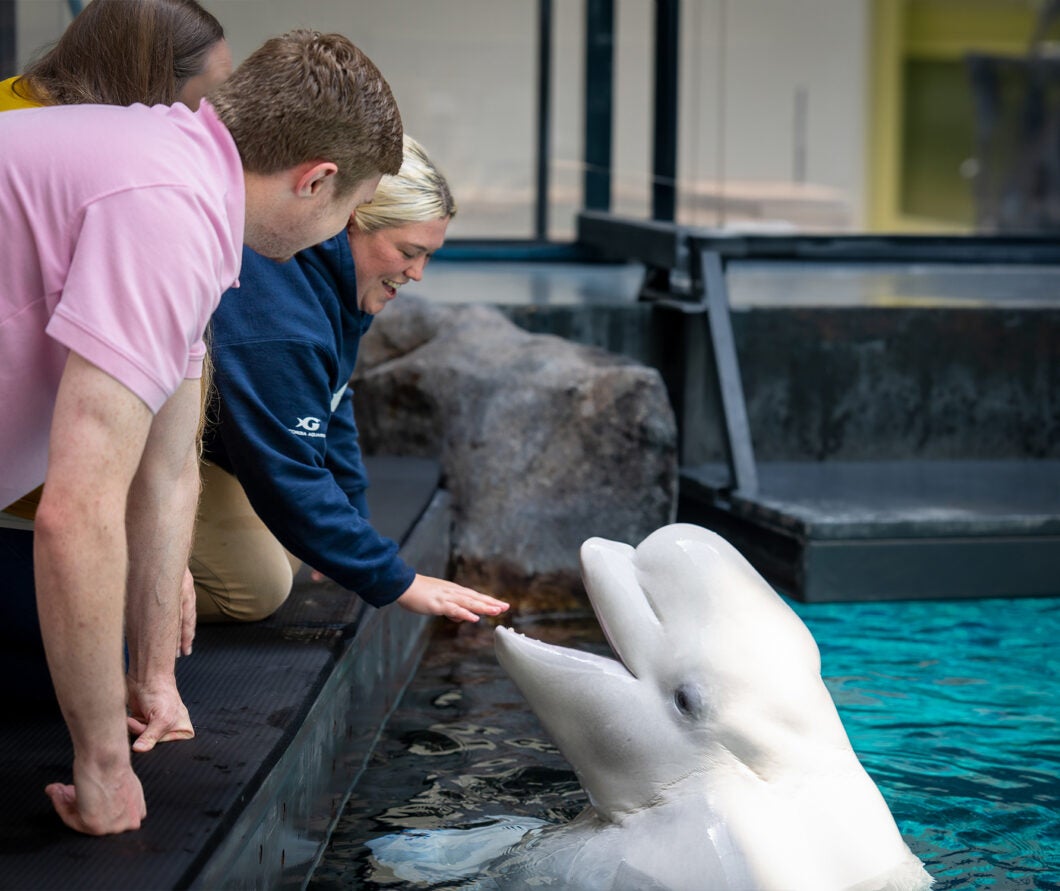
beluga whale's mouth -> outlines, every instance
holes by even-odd
[[[685,887],[790,889],[795,875],[798,889],[927,888],[932,880],[902,840],[887,806],[855,756],[821,676],[818,647],[803,622],[736,550],[718,535],[696,526],[677,524],[659,529],[635,547],[598,538],[588,539],[580,549],[582,572],[590,603],[616,659],[539,641],[501,626],[495,632],[496,655],[582,782],[592,806],[570,828],[571,847],[556,836],[551,849],[561,860],[570,853],[572,869],[559,877],[569,885],[579,868],[599,864],[585,846],[603,826],[621,831],[619,842],[599,841],[603,859],[657,883],[650,887]]]
[[[577,773],[596,808],[613,816],[643,807],[657,796],[659,789],[697,770],[699,754],[710,743],[712,700],[718,688],[719,667],[711,654],[724,655],[727,645],[710,640],[720,614],[721,592],[748,580],[741,576],[746,562],[720,538],[695,526],[671,526],[652,535],[637,548],[598,538],[588,539],[580,549],[582,571],[588,597],[615,659],[538,641],[504,627],[496,630],[497,657]],[[776,596],[748,565],[751,580]],[[669,751],[669,757],[659,759],[660,745]],[[738,578],[730,578],[734,564]]]
[[[511,628],[500,626],[496,628],[496,648],[501,664],[519,686],[520,680],[528,684],[531,674],[545,672],[554,678],[554,683],[563,683],[562,678],[567,674],[572,681],[585,674],[588,678],[598,675],[613,677],[620,682],[634,680],[633,674],[619,655],[621,650],[608,635],[599,603],[588,586],[590,604],[612,651],[619,658],[611,658],[607,656],[542,641]]]

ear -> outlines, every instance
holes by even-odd
[[[313,197],[320,193],[329,179],[337,173],[338,169],[336,164],[326,161],[306,162],[299,171],[295,189],[296,193],[299,197]]]

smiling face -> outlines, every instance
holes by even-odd
[[[444,218],[364,232],[351,225],[349,232],[349,239],[356,270],[358,305],[362,311],[373,315],[379,313],[396,295],[398,288],[409,281],[420,281],[430,256],[443,245],[450,218]]]

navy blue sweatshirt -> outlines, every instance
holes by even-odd
[[[348,381],[355,365],[360,340],[373,319],[357,306],[354,264],[345,232],[281,264],[244,248],[239,287],[226,291],[212,320],[210,346],[219,401],[205,435],[205,458],[238,477],[256,513],[289,552],[377,607],[392,602],[410,586],[416,573],[397,556],[397,544],[377,533],[369,523],[364,495],[367,482],[358,442]]]

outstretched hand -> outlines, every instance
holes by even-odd
[[[150,689],[127,678],[129,713],[127,723],[130,733],[137,737],[132,744],[133,750],[140,753],[150,751],[157,743],[194,738],[195,733],[189,714],[174,684]]]
[[[456,622],[477,622],[482,615],[495,616],[504,612],[510,607],[507,603],[450,581],[417,574],[412,584],[395,602],[411,612],[428,615],[442,616]]]

